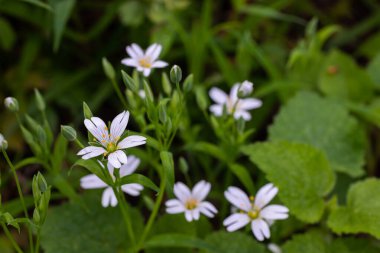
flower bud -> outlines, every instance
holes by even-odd
[[[176,65],[174,65],[170,71],[170,78],[173,83],[179,83],[182,79],[182,71],[180,67]]]
[[[77,136],[77,134],[75,130],[75,129],[70,126],[65,125],[61,125],[61,133],[68,141],[72,141],[76,140]]]
[[[106,75],[110,80],[114,80],[116,75],[115,76],[115,71],[113,67],[109,61],[104,57],[102,59],[102,63],[104,72]]]
[[[17,112],[19,109],[19,105],[17,99],[13,97],[7,97],[6,99],[5,97],[4,103],[5,107],[11,111],[13,112]]]
[[[2,149],[6,150],[8,146],[8,142],[5,140],[3,135],[1,133],[0,136],[0,149]]]
[[[93,115],[90,108],[89,107],[84,101],[83,103],[83,111],[85,119],[91,119],[89,118],[93,117]]]
[[[46,107],[45,102],[42,96],[38,90],[37,89],[33,90],[35,91],[35,95],[37,104],[37,108],[41,111],[44,111]]]
[[[244,81],[239,87],[238,92],[238,97],[243,98],[248,96],[252,93],[253,89],[253,83],[248,81]]]

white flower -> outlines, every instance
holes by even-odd
[[[103,207],[112,206],[116,206],[118,202],[115,194],[111,186],[109,186],[98,177],[94,173],[89,175],[85,176],[80,179],[80,184],[83,189],[96,189],[107,188],[103,191],[102,200],[101,202]],[[132,174],[136,169],[140,163],[140,161],[137,157],[130,155],[132,156],[128,156],[128,164],[124,164],[119,168],[120,177],[123,177]],[[135,183],[126,184],[121,186],[122,191],[132,196],[138,196],[141,190],[143,190],[143,186],[139,184]],[[115,179],[113,175],[114,168],[109,162],[107,165],[110,174],[114,181]],[[100,163],[102,166],[104,165]]]
[[[13,97],[8,97],[4,99],[4,103],[5,107],[11,111],[16,112],[19,110],[19,105],[17,99],[16,99]]]
[[[238,91],[240,84],[238,83],[232,87],[229,96],[223,91],[217,87],[213,87],[209,92],[210,97],[216,104],[210,105],[210,111],[216,116],[222,116],[225,106],[227,114],[233,114],[234,118],[238,120],[241,116],[245,121],[249,121],[251,118],[251,114],[247,111],[261,107],[262,101],[258,99],[252,98],[238,99]]]
[[[282,252],[281,248],[277,245],[273,243],[269,243],[267,247],[268,247],[269,250],[273,253],[282,253]]]
[[[214,205],[207,201],[203,201],[208,194],[211,188],[211,184],[203,180],[195,185],[192,191],[185,185],[181,182],[176,183],[174,186],[174,193],[177,199],[171,199],[166,202],[166,212],[172,214],[185,212],[185,219],[189,222],[193,220],[198,220],[200,216],[200,213],[202,213],[206,216],[212,218],[218,212]]]
[[[124,132],[128,123],[129,117],[129,111],[124,111],[116,116],[111,124],[110,132],[104,121],[97,117],[93,117],[89,120],[90,119],[85,119],[84,123],[86,127],[91,134],[96,138],[97,142],[101,146],[91,146],[84,148],[78,152],[78,155],[82,155],[82,159],[89,159],[101,155],[108,156],[108,160],[112,166],[116,168],[120,168],[122,164],[127,163],[127,155],[121,150],[128,148],[145,144],[146,142],[146,138],[142,136],[136,135],[132,135],[127,137],[120,141],[119,142],[120,138]]]
[[[166,62],[158,60],[157,59],[162,49],[161,45],[156,43],[149,46],[145,52],[141,48],[139,45],[133,43],[132,45],[126,47],[126,50],[130,57],[131,58],[124,58],[121,62],[125,65],[135,67],[139,72],[143,72],[144,76],[149,76],[150,72],[151,72],[152,68],[162,68],[168,65]]]
[[[245,97],[251,94],[253,90],[253,83],[249,81],[245,80],[247,81],[245,81],[241,84],[239,84],[238,95],[242,96],[240,97]]]
[[[3,135],[0,133],[0,149],[5,149],[3,150],[7,149],[8,145],[8,143],[5,139]]]
[[[231,232],[239,229],[250,223],[252,231],[257,240],[262,241],[266,238],[270,237],[269,223],[274,220],[279,220],[288,218],[288,213],[289,211],[287,207],[280,205],[267,205],[275,196],[279,190],[272,184],[270,183],[263,186],[258,192],[256,198],[250,198],[240,189],[236,187],[229,187],[224,194],[229,202],[241,210],[241,212],[232,214],[224,220],[223,225],[227,226],[227,231]]]

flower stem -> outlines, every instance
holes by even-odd
[[[21,203],[23,208],[24,214],[27,219],[29,219],[28,211],[27,210],[24,199],[23,195],[15,168],[9,158],[5,150],[3,149],[2,148],[2,152],[6,160],[12,171],[16,184]],[[31,252],[32,253],[34,252],[33,241],[32,232],[30,228],[28,228],[28,234]]]
[[[117,94],[117,95],[122,103],[124,107],[125,108],[129,107],[127,105],[127,103],[116,81],[114,80],[116,79],[112,79],[111,81],[115,91]]]
[[[2,227],[6,235],[10,241],[17,253],[23,253],[23,252],[14,239],[7,227],[4,223],[2,223]]]
[[[38,229],[36,240],[35,251],[35,253],[38,253],[39,252],[40,238],[40,229]]]

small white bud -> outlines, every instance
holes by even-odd
[[[170,78],[173,83],[179,83],[182,79],[182,71],[180,67],[176,65],[174,65],[170,71]]]
[[[5,97],[4,103],[5,107],[11,111],[13,112],[17,112],[19,109],[19,105],[17,99],[16,99],[13,97],[7,97],[6,99]]]
[[[3,135],[1,133],[0,136],[0,149],[2,149],[6,150],[8,146],[8,142],[5,140]]]
[[[246,80],[246,81],[243,82],[240,86],[238,90],[238,96],[243,98],[248,96],[252,93],[253,89],[253,83]]]

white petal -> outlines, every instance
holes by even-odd
[[[119,143],[118,144],[118,148],[120,149],[124,149],[137,146],[142,145],[146,143],[146,137],[136,135],[132,135],[125,138]]]
[[[107,184],[102,181],[99,177],[94,174],[90,174],[90,175],[85,176],[80,179],[80,186],[84,189],[95,189],[107,187]]]
[[[261,188],[259,190],[257,193],[254,203],[254,204],[257,208],[261,209],[266,205],[275,197],[278,192],[278,188],[273,185],[272,183],[268,183]]]
[[[113,207],[117,205],[117,199],[114,193],[112,188],[110,187],[109,187],[105,189],[102,196],[102,206],[105,207],[109,206],[109,205],[113,206]]]
[[[207,216],[213,218],[215,213],[216,214],[218,212],[214,205],[209,202],[205,201],[199,204],[199,208],[200,212],[201,212]]]
[[[128,163],[127,162],[127,157],[123,151],[119,150],[116,151],[108,155],[108,160],[111,165],[115,168],[120,168],[122,164]]]
[[[226,93],[220,89],[216,87],[214,87],[209,91],[209,95],[213,101],[214,101],[218,104],[223,104],[227,103],[227,100],[228,98]]]
[[[191,210],[192,214],[194,220],[199,220],[200,216],[200,210],[199,212],[198,208]]]
[[[76,154],[82,156],[82,159],[86,160],[103,154],[107,151],[104,148],[95,146],[91,146],[84,148]]]
[[[90,132],[97,140],[103,144],[107,143],[109,139],[108,136],[108,131],[104,121],[97,117],[92,117],[91,120],[87,119],[84,120],[84,123],[86,127]]]
[[[250,110],[258,108],[262,106],[262,101],[258,99],[252,98],[247,98],[245,99],[240,99],[239,106],[240,109],[246,110]]]
[[[149,68],[144,68],[143,73],[144,76],[146,77],[150,75],[151,69]]]
[[[184,206],[182,206],[178,205],[178,206],[167,207],[166,210],[167,213],[171,214],[175,214],[185,212],[186,208],[185,210]]]
[[[143,189],[143,186],[139,184],[135,183],[130,183],[132,184],[126,184],[122,186],[121,187],[122,191],[132,196],[138,196]]]
[[[131,48],[133,52],[137,59],[138,58],[143,57],[144,55],[144,53],[140,46],[134,43],[131,46]]]
[[[237,100],[238,100],[238,89],[240,84],[239,83],[235,83],[237,84],[234,84],[230,91],[230,93],[229,97],[233,103],[234,102]]]
[[[138,62],[138,61],[132,58],[126,58],[122,59],[121,63],[127,66],[136,67],[137,67],[139,63]]]
[[[161,52],[162,48],[163,47],[159,44],[155,44],[157,43],[154,44],[148,47],[148,50],[147,48],[145,56],[148,56],[152,61],[156,60]]]
[[[232,232],[237,230],[247,225],[250,221],[250,219],[247,214],[237,213],[235,213],[226,218],[223,223],[224,226],[227,226],[227,231]]]
[[[169,65],[168,64],[168,63],[158,60],[160,61],[157,61],[153,62],[152,66],[150,67],[155,68],[163,68]]]
[[[276,220],[287,219],[289,210],[287,207],[280,205],[270,205],[268,206],[267,206],[261,210],[260,215],[262,217],[269,220]]]
[[[136,170],[140,163],[140,159],[135,156],[131,155],[130,154],[127,158],[128,162],[120,167],[120,172],[119,170],[120,176],[121,177],[123,177],[131,174]]]
[[[191,222],[193,220],[193,216],[191,211],[189,210],[185,210],[185,217],[188,222]]]
[[[282,252],[281,248],[277,245],[273,243],[269,243],[267,247],[268,247],[269,250],[273,253],[282,253]]]
[[[240,189],[236,187],[229,187],[225,192],[224,194],[227,200],[232,204],[238,208],[247,212],[252,208],[251,202],[250,201],[247,195]]]
[[[181,182],[177,182],[174,186],[174,193],[177,198],[183,203],[186,203],[189,198],[191,198],[191,193],[189,189],[186,185]]]
[[[216,116],[221,116],[223,113],[223,108],[224,106],[220,104],[213,104],[215,105],[211,105],[210,108],[209,108],[212,113]]]
[[[209,192],[211,188],[211,184],[203,180],[199,182],[193,187],[192,194],[193,198],[197,199],[199,201],[203,201],[201,200],[205,199]]]
[[[257,220],[253,220],[251,224],[252,231],[257,240],[262,241],[266,238],[270,238],[270,232],[268,224],[263,220],[261,219],[255,219]]]
[[[234,113],[234,118],[236,119],[240,119],[238,118],[242,117],[244,121],[249,121],[251,118],[251,114],[248,112],[244,110],[240,109],[236,109],[236,111]]]
[[[111,137],[110,136],[111,141],[117,141],[123,133],[125,130],[128,123],[129,118],[129,114],[130,115],[128,111],[123,111],[123,112],[116,116],[112,122],[110,131]]]

